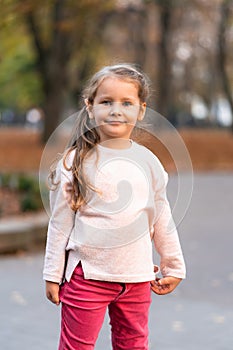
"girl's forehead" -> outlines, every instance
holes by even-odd
[[[139,97],[138,96],[138,84],[135,82],[127,78],[119,78],[115,76],[111,76],[103,79],[99,85],[97,89],[96,96],[103,95],[110,95],[110,94],[114,96],[129,95],[135,98]]]

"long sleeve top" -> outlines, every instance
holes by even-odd
[[[84,278],[116,282],[138,282],[149,281],[155,278],[152,252],[153,244],[160,257],[160,269],[163,276],[173,276],[179,278],[185,278],[185,265],[177,231],[172,217],[169,203],[166,194],[168,176],[157,157],[145,147],[132,141],[130,149],[113,149],[97,145],[84,160],[83,169],[86,180],[95,190],[89,189],[85,198],[85,202],[76,213],[69,206],[69,191],[73,178],[72,172],[65,169],[62,159],[58,164],[56,174],[56,180],[60,182],[56,189],[50,191],[51,216],[48,227],[43,276],[44,280],[61,283],[64,277],[69,281],[75,268],[80,261],[83,265]],[[72,151],[67,158],[67,165],[71,166],[76,151]]]

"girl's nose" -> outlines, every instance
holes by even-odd
[[[122,110],[121,106],[122,107],[120,103],[116,102],[112,104],[110,112],[110,115],[122,115]]]

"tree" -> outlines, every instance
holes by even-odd
[[[38,25],[38,20],[41,4],[37,7],[33,6],[26,10],[24,16],[31,36],[33,41],[37,59],[37,66],[41,76],[43,89],[45,97],[44,110],[46,115],[45,124],[44,141],[46,141],[57,124],[63,108],[64,98],[64,94],[67,88],[69,69],[69,64],[74,56],[77,56],[77,52],[83,53],[85,46],[94,51],[97,45],[101,45],[101,32],[99,28],[103,30],[106,11],[109,11],[110,6],[105,4],[104,1],[77,1],[55,0],[50,2],[48,10],[48,22],[47,26],[50,28],[49,39],[46,44],[42,39],[43,24]],[[91,59],[94,55],[89,54],[89,60],[78,60],[80,65],[78,70],[80,78],[85,78],[88,70],[93,62]]]
[[[219,26],[218,45],[219,49],[218,60],[219,69],[222,82],[222,84],[223,90],[228,101],[231,109],[231,113],[233,117],[233,94],[232,92],[230,79],[228,75],[227,66],[228,61],[227,56],[227,27],[230,16],[230,8],[232,5],[232,1],[230,0],[224,0],[220,6],[220,19]],[[233,121],[232,123],[232,133],[233,131]]]
[[[160,40],[158,44],[158,87],[159,85],[158,94],[158,104],[160,113],[166,116],[168,115],[168,109],[170,105],[170,95],[171,75],[171,58],[169,48],[169,43],[171,39],[171,31],[172,9],[172,1],[157,1],[160,15]]]
[[[0,25],[0,92],[0,106],[1,110],[10,109],[19,114],[23,115],[28,108],[33,104],[38,105],[42,102],[42,97],[40,79],[35,68],[35,57],[30,47],[30,41],[25,29],[20,20],[16,19],[14,15],[10,16],[9,14],[12,13],[11,8],[2,6],[2,9]]]
[[[157,40],[154,44],[154,49],[156,53],[156,60],[157,74],[153,75],[156,82],[156,98],[157,102],[156,104],[158,111],[169,119],[172,119],[171,111],[174,103],[174,96],[175,94],[173,90],[174,86],[174,80],[172,68],[175,58],[175,50],[173,50],[174,33],[179,26],[180,13],[182,14],[185,10],[185,6],[188,1],[184,0],[183,1],[177,0],[145,0],[148,10],[151,11],[150,4],[154,5],[157,13],[158,20],[154,24],[153,30],[158,33],[156,34]],[[149,27],[149,32],[153,29]],[[181,7],[183,11],[180,11]]]
[[[65,96],[70,89],[71,71],[79,76],[77,78],[85,78],[90,67],[96,60],[93,52],[100,50],[101,44],[101,34],[103,30],[107,12],[111,11],[112,1],[106,2],[102,0],[81,0],[77,1],[73,0],[41,0],[39,3],[32,0],[19,1],[21,0],[7,0],[11,12],[9,15],[15,14],[17,21],[21,21],[26,27],[31,43],[35,57],[35,65],[40,77],[43,96],[43,107],[45,115],[45,125],[43,139],[45,142],[54,130],[58,123],[64,108]],[[80,56],[91,49],[87,60]],[[78,81],[79,84],[83,82]]]

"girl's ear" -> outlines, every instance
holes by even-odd
[[[86,99],[84,100],[86,107],[86,109],[88,113],[90,119],[94,119],[93,113],[92,110],[92,104],[88,101],[90,100]]]
[[[137,119],[140,121],[142,121],[144,118],[146,110],[146,102],[145,102],[141,104],[139,114]]]

